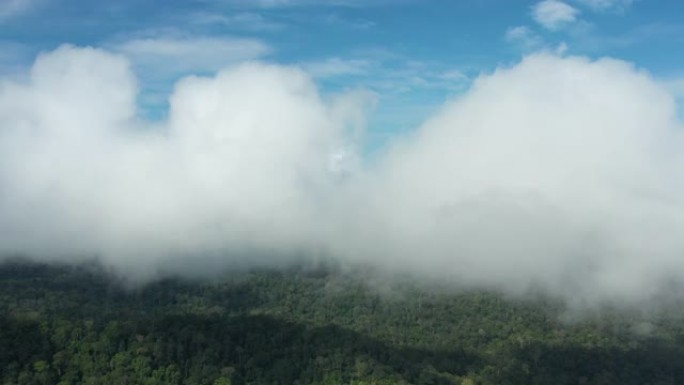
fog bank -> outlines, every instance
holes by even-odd
[[[41,261],[77,262],[94,258],[123,276],[140,282],[164,274],[208,274],[238,266],[282,266],[303,258],[324,258],[461,286],[502,290],[515,295],[538,289],[578,306],[614,305],[637,306],[666,295],[684,296],[684,229],[681,121],[677,120],[674,98],[649,75],[624,62],[612,59],[593,60],[539,53],[477,79],[469,91],[447,104],[413,133],[396,138],[381,157],[370,164],[360,151],[367,112],[376,100],[371,92],[357,91],[324,99],[309,75],[299,68],[251,62],[229,67],[212,77],[191,77],[180,80],[171,96],[168,120],[153,124],[139,119],[136,108],[137,83],[126,58],[97,49],[65,46],[37,58],[26,83],[0,79],[0,259],[19,254]]]

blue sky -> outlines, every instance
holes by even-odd
[[[141,86],[139,101],[142,116],[152,119],[164,118],[167,99],[177,78],[190,74],[210,74],[225,66],[246,60],[256,60],[301,66],[314,76],[324,95],[355,88],[369,89],[377,95],[378,103],[370,123],[371,141],[382,142],[384,137],[414,128],[445,101],[464,92],[476,76],[515,63],[526,54],[540,50],[560,51],[567,55],[610,56],[632,62],[668,85],[675,94],[684,94],[684,2],[673,0],[550,0],[543,1],[491,0],[417,1],[413,0],[352,0],[318,1],[296,0],[169,0],[164,2],[149,0],[90,1],[84,0],[0,0],[0,75],[21,76],[39,52],[51,50],[64,43],[99,47],[126,55],[132,61]]]

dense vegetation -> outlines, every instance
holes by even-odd
[[[410,284],[372,284],[353,275],[316,270],[258,271],[204,283],[170,280],[127,291],[96,269],[14,263],[0,266],[0,384],[416,384],[684,384],[684,324],[679,316],[661,315],[647,319],[633,315],[598,313],[571,324],[560,321],[562,309],[549,300],[520,301],[485,292],[452,292],[422,289]]]

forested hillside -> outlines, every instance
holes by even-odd
[[[605,312],[585,315],[579,322],[562,322],[563,308],[549,300],[517,300],[486,292],[459,292],[428,289],[409,282],[374,280],[327,270],[251,271],[208,282],[165,280],[140,288],[124,288],[97,269],[15,263],[0,266],[0,384],[434,384],[684,384],[684,321],[674,314],[645,315]]]

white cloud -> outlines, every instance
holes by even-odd
[[[581,307],[609,303],[619,306],[639,306],[667,294],[683,299],[684,166],[682,128],[675,114],[675,101],[665,87],[626,62],[533,54],[515,65],[478,78],[467,93],[447,104],[414,133],[398,139],[373,165],[362,167],[354,144],[363,128],[365,106],[373,104],[372,96],[358,92],[338,98],[322,98],[308,74],[296,68],[254,63],[236,65],[213,76],[181,79],[172,95],[169,119],[154,127],[142,126],[135,114],[136,81],[125,57],[93,49],[61,48],[38,58],[27,82],[0,80],[0,251],[30,255],[36,259],[72,261],[95,256],[120,274],[145,279],[157,273],[209,274],[238,265],[283,264],[323,252],[342,263],[359,264],[467,287],[495,288],[519,295],[536,288]],[[165,52],[178,50],[158,47],[144,51]]]
[[[544,27],[551,30],[557,30],[576,21],[579,13],[579,10],[559,0],[545,0],[536,4],[533,8],[533,16],[534,20]]]
[[[678,256],[684,247],[677,234],[684,226],[684,213],[680,191],[684,186],[680,149],[683,142],[674,119],[674,104],[671,96],[654,81],[625,63],[609,59],[594,62],[581,58],[562,58],[545,54],[528,57],[520,64],[477,80],[469,93],[449,105],[410,138],[398,144],[367,179],[372,187],[364,196],[378,198],[359,210],[364,215],[350,218],[350,226],[360,226],[366,242],[343,240],[343,254],[384,261],[392,266],[467,285],[505,287],[507,291],[521,293],[539,283],[545,292],[566,297],[577,305],[595,305],[603,300],[623,304],[644,303],[668,289],[658,283],[674,279],[684,267]]]
[[[505,39],[509,42],[519,44],[524,48],[528,50],[536,49],[543,45],[543,39],[536,33],[526,26],[518,26],[509,28],[506,32]]]
[[[259,259],[297,249],[306,250],[318,242],[314,229],[321,224],[318,204],[324,202],[336,174],[328,169],[332,158],[339,160],[340,150],[349,147],[342,137],[349,127],[358,125],[358,115],[351,106],[365,106],[366,102],[350,102],[348,98],[324,104],[311,80],[300,69],[245,63],[210,78],[189,77],[178,83],[171,99],[170,119],[160,127],[139,127],[135,117],[135,80],[124,57],[96,50],[64,47],[38,58],[28,84],[0,83],[0,182],[3,187],[0,197],[0,252],[23,251],[42,259],[78,259],[94,253],[106,264],[132,276],[147,277],[182,256],[233,255],[233,263],[259,263]],[[176,54],[177,50],[162,46],[151,51]],[[199,268],[183,259],[183,270]],[[248,254],[252,260],[239,261],[236,256]],[[360,93],[351,98],[366,98]]]

